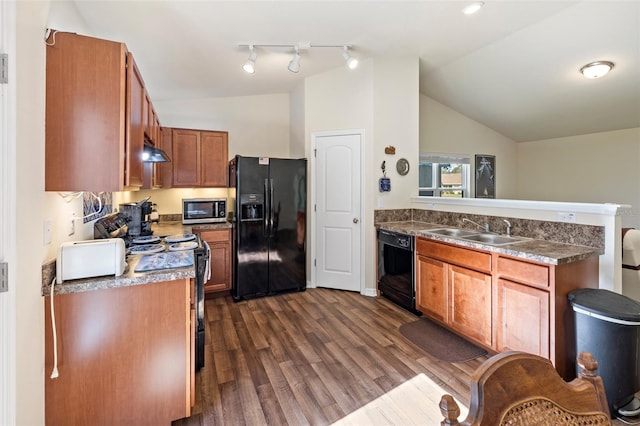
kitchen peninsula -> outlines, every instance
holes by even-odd
[[[197,316],[195,286],[197,263],[193,261],[195,255],[191,252],[175,252],[193,260],[187,266],[136,272],[144,255],[127,255],[127,266],[122,276],[105,276],[65,281],[54,286],[53,303],[51,295],[51,284],[55,276],[55,262],[50,262],[43,266],[43,280],[42,293],[45,298],[45,396],[47,424],[168,424],[173,420],[189,416],[195,399],[195,365]],[[229,224],[184,226],[179,222],[165,222],[153,225],[154,234],[160,236],[197,232],[203,229],[228,231]],[[55,313],[55,341],[52,331],[52,305]],[[53,378],[48,375],[57,370],[58,377]],[[54,368],[56,354],[58,363]]]
[[[477,219],[474,215],[440,214],[438,223],[417,221],[401,212],[386,212],[378,213],[376,228],[416,236],[415,271],[416,309],[431,319],[460,334],[493,352],[520,350],[537,354],[550,359],[563,377],[570,379],[574,376],[575,343],[573,317],[567,299],[568,293],[579,288],[598,288],[598,258],[602,253],[602,248],[524,237],[514,238],[512,243],[491,244],[437,232],[463,230],[458,226],[464,216]],[[486,223],[490,222],[495,230],[501,218],[485,217]],[[595,241],[599,241],[597,227],[588,230]]]

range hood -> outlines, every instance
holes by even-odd
[[[169,162],[171,161],[168,155],[162,150],[146,143],[145,142],[143,150],[143,162]]]

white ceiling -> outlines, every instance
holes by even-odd
[[[300,72],[296,75],[286,70],[293,48],[257,48],[256,74],[247,76],[241,69],[249,50],[238,43],[297,43],[353,45],[353,55],[362,60],[380,55],[420,57],[420,92],[516,141],[527,141],[635,127],[640,127],[640,0],[614,1],[554,1],[486,0],[484,8],[474,16],[463,15],[460,10],[469,2],[452,0],[438,1],[185,1],[181,0],[121,1],[75,0],[75,5],[93,36],[124,42],[133,52],[153,101],[213,97],[226,97],[289,92],[306,77],[345,65],[339,48],[313,48],[303,52]],[[601,79],[587,80],[577,72],[581,66],[594,60],[609,60],[616,64],[612,73]]]

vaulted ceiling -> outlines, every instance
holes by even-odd
[[[467,16],[460,11],[469,2],[448,0],[408,1],[187,1],[180,0],[120,1],[76,0],[74,4],[93,36],[125,42],[134,55],[154,101],[214,97],[227,97],[288,92],[306,77],[345,65],[339,48],[313,48],[302,51],[300,71],[297,75],[286,70],[296,43],[353,45],[352,54],[361,60],[378,56],[412,56],[420,59],[420,92],[518,142],[606,131],[640,126],[640,1],[525,1],[486,1],[479,13]],[[615,69],[602,79],[587,80],[578,72],[581,66],[596,59],[615,62]],[[242,43],[289,45],[281,48],[256,47],[256,73],[248,76],[241,68],[249,53]]]

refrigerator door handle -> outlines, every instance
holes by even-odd
[[[263,236],[267,238],[270,234],[269,223],[269,219],[271,207],[269,202],[269,198],[268,179],[264,179],[264,199],[266,204],[264,209],[263,216],[264,225],[263,230]]]
[[[270,230],[269,234],[272,238],[274,235],[274,213],[275,215],[274,208],[274,194],[273,183],[273,179],[269,179],[270,183],[270,198],[269,202],[270,206],[269,213],[270,211]]]

